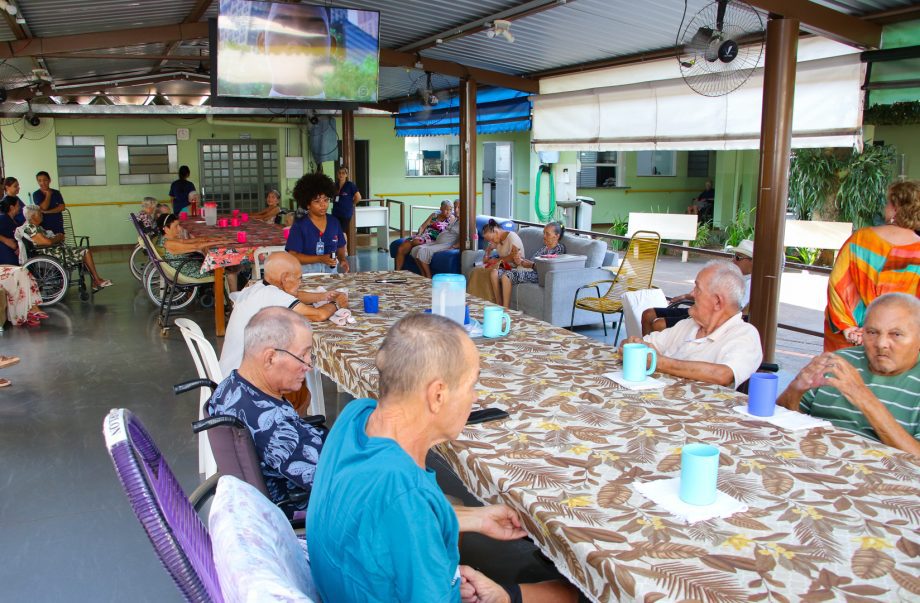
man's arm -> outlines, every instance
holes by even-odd
[[[335,313],[336,309],[335,304],[326,304],[319,307],[315,307],[309,303],[299,303],[294,306],[291,309],[298,314],[305,317],[312,322],[321,322],[326,320]]]
[[[52,208],[50,204],[54,195],[53,194],[46,195],[41,203],[39,204],[44,214],[55,214],[62,213],[66,207],[66,206],[61,195],[60,204]]]
[[[659,355],[657,361],[657,371],[675,376],[728,387],[732,387],[735,379],[734,373],[728,365],[699,361],[679,360]]]
[[[836,356],[828,365],[829,374],[825,379],[827,384],[838,389],[841,393],[851,404],[862,412],[874,429],[883,443],[909,453],[920,456],[920,443],[902,427],[884,405],[864,383],[857,369],[843,358]]]
[[[521,527],[520,519],[515,511],[506,505],[500,504],[480,507],[453,506],[458,522],[460,532],[476,532],[490,537],[497,540],[512,540],[524,537],[526,533]]]

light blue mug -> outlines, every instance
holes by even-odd
[[[655,350],[644,344],[636,343],[632,343],[623,345],[622,357],[623,363],[623,378],[628,381],[640,382],[644,380],[655,371],[657,363],[657,354]],[[649,355],[651,355],[651,366],[647,368]]]
[[[483,317],[483,336],[491,338],[499,337],[507,335],[510,331],[511,321],[510,317],[501,306],[488,306],[484,308]]]

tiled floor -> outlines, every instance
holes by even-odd
[[[188,492],[198,484],[196,442],[188,426],[196,416],[197,394],[174,397],[171,385],[196,376],[185,345],[176,329],[163,339],[156,324],[156,310],[127,271],[127,253],[108,252],[99,257],[101,273],[117,283],[87,303],[81,303],[72,289],[63,302],[47,310],[52,317],[39,330],[8,327],[0,337],[0,354],[21,356],[23,362],[0,373],[14,383],[0,392],[0,549],[4,552],[0,570],[0,601],[180,601],[177,591],[159,565],[118,484],[101,437],[102,418],[113,407],[131,408],[144,422]],[[471,537],[464,539],[464,559],[502,581],[543,579],[548,574],[525,542],[501,545]],[[668,294],[683,293],[699,266],[667,260],[660,264],[658,282]],[[780,347],[794,353],[814,354],[821,341],[798,336],[782,338]],[[357,269],[374,270],[391,264],[386,256],[370,252],[359,255]],[[198,322],[206,332],[213,332],[213,311],[194,306],[186,315]],[[463,495],[456,481],[441,471],[441,481],[448,493]],[[336,414],[334,389],[327,387],[327,406],[330,415]],[[805,312],[802,325],[814,328],[815,317]],[[601,328],[580,330],[587,335],[602,338]],[[337,407],[348,400],[340,396]]]

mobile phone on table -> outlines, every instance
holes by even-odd
[[[479,424],[480,423],[505,419],[511,416],[505,411],[498,408],[486,408],[471,412],[467,421],[467,425]]]

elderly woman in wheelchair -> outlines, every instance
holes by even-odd
[[[27,205],[23,211],[27,222],[18,229],[22,236],[31,242],[41,254],[51,256],[67,266],[82,263],[92,278],[93,291],[97,292],[102,289],[111,286],[113,283],[99,275],[91,251],[87,248],[77,248],[62,244],[65,234],[55,234],[42,228],[41,224],[43,216],[41,208],[36,205]]]
[[[168,214],[157,217],[157,224],[161,236],[159,240],[160,246],[164,251],[163,258],[167,260],[179,260],[186,259],[186,254],[197,252],[202,254],[202,260],[182,262],[179,268],[181,274],[197,279],[213,276],[211,272],[202,270],[204,258],[212,247],[226,245],[231,242],[225,237],[189,237],[188,233],[183,229],[178,218],[175,214]],[[238,290],[238,274],[240,270],[239,266],[227,267],[225,274],[228,289],[232,292]]]

